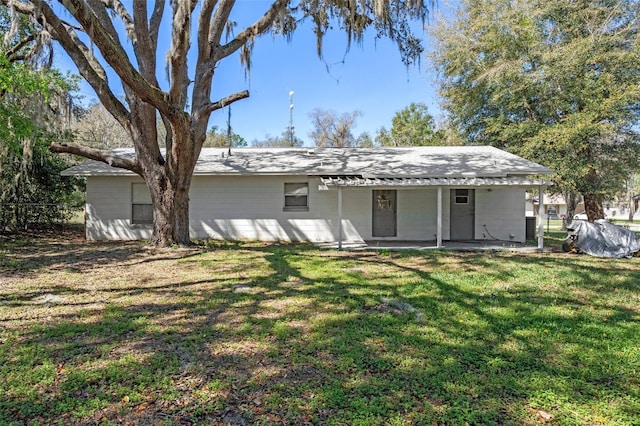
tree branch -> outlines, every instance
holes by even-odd
[[[154,40],[151,35],[147,18],[146,0],[136,0],[133,5],[134,15],[134,31],[135,39],[133,44],[135,54],[141,74],[145,79],[153,85],[159,87],[156,74],[157,54],[157,36]]]
[[[217,49],[214,58],[214,63],[230,55],[239,49],[244,45],[252,38],[266,32],[273,24],[277,16],[288,4],[290,0],[276,0],[262,17],[252,25],[248,27],[237,35],[233,40]],[[218,42],[221,36],[216,35]]]
[[[149,28],[150,37],[154,50],[158,49],[157,48],[159,29],[162,20],[162,16],[164,11],[165,0],[156,0],[156,1],[149,23],[150,30]]]
[[[51,32],[64,48],[78,68],[80,73],[92,87],[98,96],[101,102],[120,124],[130,133],[130,129],[129,113],[122,103],[118,100],[109,87],[107,80],[105,71],[93,56],[90,51],[78,37],[72,29],[67,27],[57,16],[51,9],[46,2],[40,3],[40,10],[45,20],[45,25],[49,28]],[[32,9],[30,13],[34,13]]]
[[[210,113],[216,110],[223,108],[228,105],[239,100],[249,97],[249,91],[245,90],[228,96],[215,102],[210,103],[205,105],[203,109],[205,113]]]
[[[118,0],[99,0],[104,7],[113,10],[117,13],[124,25],[126,31],[129,38],[133,41],[135,40],[135,31],[134,22],[131,16],[126,9],[122,3]]]
[[[133,26],[135,38],[134,49],[136,49],[136,57],[138,57],[146,52],[148,56],[152,52],[154,60],[154,77],[155,75],[155,67],[158,38],[159,29],[162,19],[165,1],[161,0],[156,0],[151,17],[147,22],[147,0],[135,0],[133,4],[133,11],[134,15]],[[157,81],[152,83],[157,85]]]
[[[51,143],[50,151],[56,153],[66,153],[80,156],[97,161],[103,162],[113,167],[122,168],[133,172],[142,176],[142,168],[134,158],[134,160],[116,155],[111,151],[87,147],[73,143],[59,142]]]
[[[111,0],[84,0],[97,19],[104,27],[104,29],[111,40],[119,44],[119,35],[113,24],[111,17],[107,12],[107,8],[110,7]],[[123,7],[116,12],[121,18],[123,22],[128,36],[132,41],[135,46],[135,36],[133,32],[133,24],[127,20],[132,19]]]
[[[209,40],[209,36],[211,32],[212,19],[211,17],[218,0],[205,0],[202,4],[198,23],[197,46],[198,55],[196,61],[195,72],[192,90],[192,111],[204,111],[203,106],[208,105],[211,101],[211,84],[215,67],[215,63],[213,60],[213,52],[217,44],[212,44]],[[216,9],[216,15],[219,15],[221,9],[225,9],[227,2]]]
[[[182,110],[186,104],[187,98],[186,94],[189,83],[189,79],[187,69],[187,50],[189,49],[191,20],[191,15],[197,3],[197,0],[183,0],[174,2],[172,41],[171,47],[168,58],[170,68],[171,86],[169,90],[169,97],[172,103],[179,106]]]
[[[213,17],[207,25],[200,28],[202,32],[208,34],[208,42],[211,47],[219,47],[221,38],[232,9],[235,3],[235,0],[223,0],[221,5],[219,4]]]
[[[17,56],[17,53],[24,47],[31,42],[36,40],[36,34],[30,34],[22,39],[17,43],[13,46],[5,51],[6,56],[10,61],[23,59],[26,56],[24,55]]]
[[[201,8],[198,25],[198,35],[197,39],[198,43],[198,64],[202,63],[205,60],[209,59],[211,55],[211,46],[208,42],[208,36],[211,31],[209,25],[214,8],[218,0],[204,0]]]
[[[31,4],[22,2],[18,2],[11,0],[1,0],[0,2],[8,8],[25,15],[29,15],[30,16],[34,14],[34,6]]]
[[[164,92],[144,79],[132,64],[122,46],[117,39],[113,39],[110,34],[93,10],[80,0],[60,0],[65,7],[91,36],[92,41],[98,48],[105,59],[126,85],[132,89],[142,100],[153,105],[167,115],[175,114],[176,110],[166,101]],[[46,0],[33,0],[34,3],[42,9],[49,8]]]

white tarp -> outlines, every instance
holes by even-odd
[[[605,220],[598,220],[593,223],[583,220],[575,220],[567,227],[573,236],[573,241],[575,248],[582,252],[598,257],[618,258],[631,257],[640,250],[640,239],[633,231],[618,225],[613,224]]]

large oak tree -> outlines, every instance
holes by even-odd
[[[129,10],[121,0],[59,0],[56,5],[46,0],[1,0],[18,14],[32,17],[44,34],[56,40],[76,65],[81,75],[93,88],[102,104],[125,130],[132,140],[136,155],[133,159],[118,156],[111,152],[70,143],[56,143],[51,148],[56,152],[72,153],[132,171],[143,177],[150,191],[154,214],[154,226],[150,243],[157,245],[189,244],[189,191],[193,171],[205,139],[210,113],[249,96],[248,91],[241,91],[216,100],[211,98],[215,70],[219,63],[239,51],[247,61],[256,37],[270,32],[290,37],[302,20],[310,20],[317,36],[318,54],[322,53],[322,40],[325,33],[335,26],[347,34],[349,43],[360,41],[370,27],[378,37],[387,36],[396,42],[407,65],[419,58],[422,48],[419,39],[412,34],[410,23],[416,19],[424,21],[430,6],[423,0],[275,0],[254,23],[238,31],[231,31],[236,25],[230,20],[235,0],[189,0],[157,1],[133,0]],[[114,95],[113,83],[107,80],[107,67],[117,74],[125,94],[124,102]],[[158,61],[166,57],[168,89],[161,89],[163,78],[156,74]],[[171,45],[165,53],[159,45],[159,33],[168,29],[171,34]],[[163,152],[158,141],[158,114],[167,129]],[[166,3],[170,3],[171,11],[165,11]],[[163,23],[164,17],[170,17],[170,23]]]
[[[566,193],[582,193],[586,209],[591,220],[603,217],[602,199],[620,189],[632,171],[637,170],[639,150],[638,127],[640,115],[640,60],[639,29],[640,3],[636,0],[463,0],[460,12],[453,21],[439,25],[434,33],[436,44],[434,60],[442,78],[441,95],[452,120],[471,143],[494,145],[537,161],[553,169],[556,188]]]

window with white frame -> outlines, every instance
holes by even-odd
[[[308,182],[299,182],[297,183],[284,183],[284,211],[309,211],[308,200]]]
[[[467,189],[456,189],[455,192],[455,204],[469,204],[469,190]]]
[[[153,210],[151,198],[149,191],[145,183],[132,183],[132,207],[131,224],[148,224],[153,223]]]

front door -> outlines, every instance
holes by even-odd
[[[373,190],[373,237],[396,237],[396,203],[397,197],[396,190]]]
[[[451,241],[470,240],[474,239],[475,207],[475,190],[471,189],[452,189],[450,196],[450,237]]]

